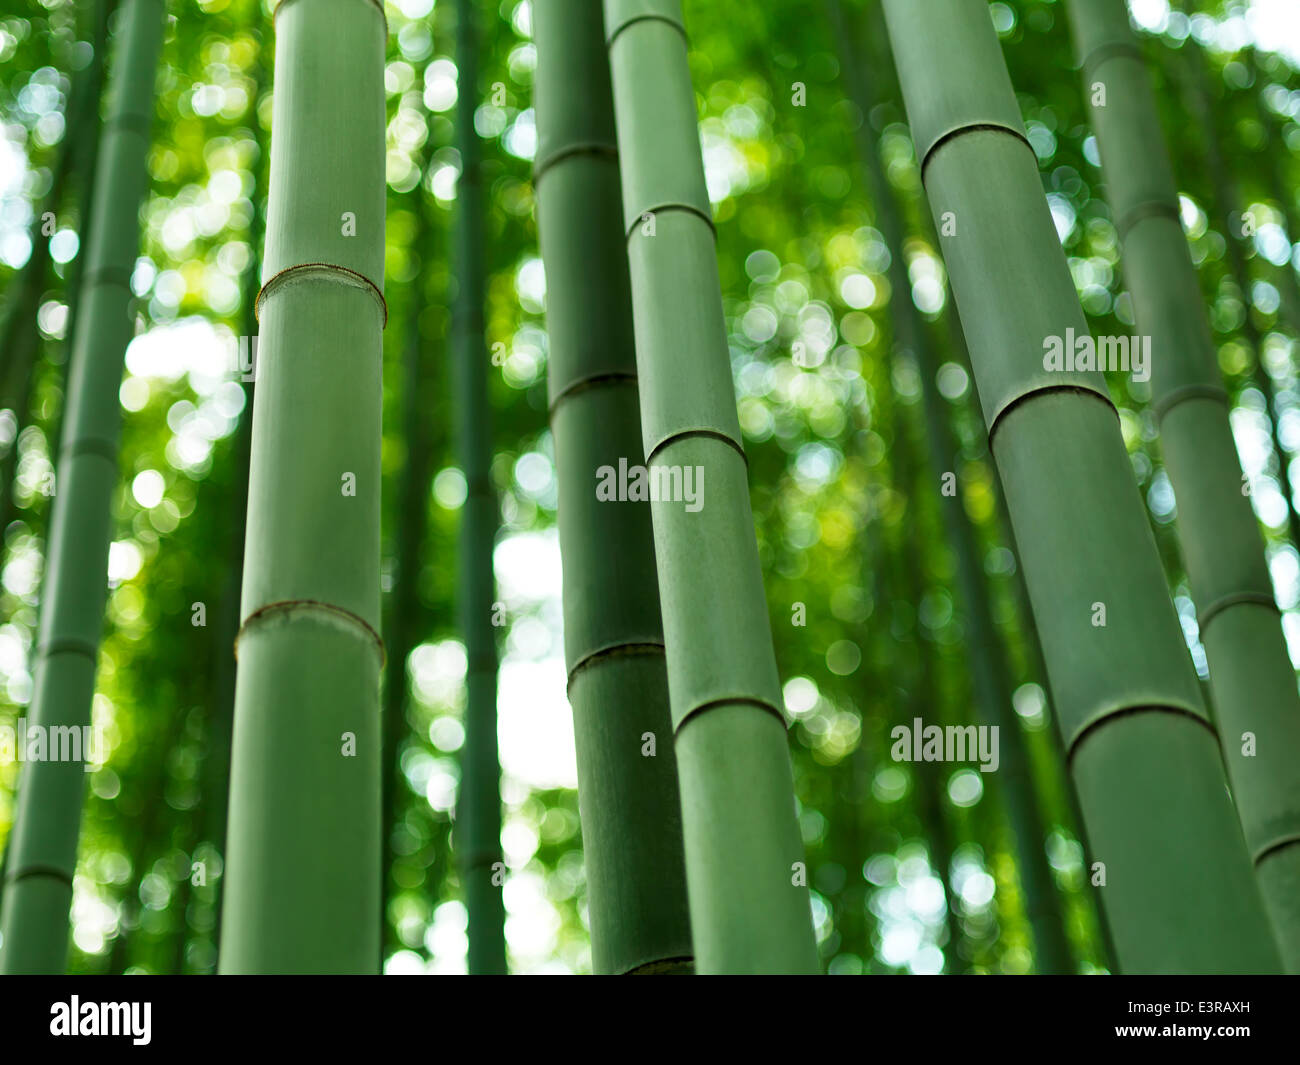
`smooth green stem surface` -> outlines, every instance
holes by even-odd
[[[148,183],[146,164],[165,9],[162,0],[122,0],[109,107],[104,125],[80,303],[83,319],[71,357],[68,392],[34,666],[34,693],[27,717],[29,734],[37,726],[58,742],[65,759],[29,760],[24,764],[6,870],[0,967],[6,973],[60,973],[64,968],[87,756],[81,745],[89,733],[96,664],[103,625],[113,492],[118,483],[119,391],[124,355],[135,326],[129,282],[140,240],[138,209]]]
[[[1139,332],[1151,338],[1151,399],[1160,421],[1161,449],[1178,502],[1177,526],[1208,660],[1213,707],[1238,813],[1255,863],[1270,862],[1274,874],[1261,881],[1288,968],[1300,971],[1299,875],[1300,828],[1300,695],[1281,627],[1258,524],[1248,496],[1229,420],[1229,401],[1217,365],[1215,348],[1179,214],[1178,192],[1163,139],[1154,96],[1123,0],[1072,0],[1069,7],[1112,212],[1120,225],[1125,273]]]
[[[453,370],[457,403],[457,451],[467,486],[467,498],[461,510],[458,612],[468,660],[465,739],[461,755],[461,779],[457,815],[456,844],[468,911],[469,971],[472,975],[506,973],[503,890],[506,867],[502,856],[500,782],[497,730],[497,669],[495,587],[493,552],[499,521],[499,502],[491,481],[492,440],[484,314],[486,283],[482,144],[473,124],[479,102],[479,21],[477,0],[457,0],[456,42],[459,88],[456,115],[456,138],[462,166],[457,188],[457,297],[454,318]]]
[[[387,24],[373,0],[283,0],[275,14],[276,52],[264,283],[257,302],[260,324],[232,749],[229,821],[220,957],[221,973],[372,973],[378,970],[380,886],[380,706],[379,572],[381,335],[387,317],[383,297],[385,201],[383,60]]]
[[[1003,482],[1057,711],[1057,722],[1089,837],[1088,877],[1097,888],[1123,970],[1131,972],[1276,972],[1279,960],[1239,826],[1227,794],[1214,730],[1208,719],[1105,382],[1096,370],[1056,369],[1045,357],[1052,339],[1088,331],[1046,201],[988,8],[965,0],[885,0],[886,16],[921,170],[968,343],[993,452]]]
[[[641,432],[627,257],[623,236],[618,159],[600,0],[548,0],[534,8],[534,33],[538,49],[535,88],[539,146],[535,167],[540,242],[547,279],[548,366],[552,432],[559,478],[558,524],[563,562],[566,659],[575,732],[594,969],[599,973],[689,973],[692,953],[676,760],[674,751],[650,509],[648,501],[600,500],[596,493],[600,468],[641,464]]]
[[[610,59],[631,281],[645,463],[693,473],[700,504],[690,511],[685,494],[651,503],[681,799],[690,914],[697,971],[704,973],[812,973],[818,968],[783,710],[755,536],[720,295],[711,211],[706,187],[679,0],[604,0],[605,24]]]

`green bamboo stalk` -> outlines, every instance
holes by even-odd
[[[1251,92],[1257,117],[1266,132],[1261,163],[1263,167],[1267,193],[1280,211],[1287,240],[1293,243],[1300,239],[1300,219],[1297,215],[1295,191],[1289,188],[1284,162],[1291,154],[1282,141],[1282,129],[1277,117],[1266,105],[1257,87]],[[1293,337],[1300,338],[1300,285],[1293,262],[1289,261],[1273,270],[1281,295],[1282,310]],[[1263,80],[1272,78],[1256,47],[1245,49],[1255,86]]]
[[[1036,964],[1040,972],[1069,973],[1075,968],[1063,925],[1059,899],[1045,851],[1046,834],[1019,721],[1012,704],[1012,688],[1006,652],[997,633],[977,547],[975,530],[959,496],[943,500],[940,509],[946,535],[954,554],[958,589],[970,627],[969,654],[978,710],[986,723],[999,728],[1001,761],[998,775],[1016,847],[1017,868],[1034,940]],[[926,441],[936,485],[958,456],[958,448],[936,380],[940,362],[928,331],[910,295],[911,288],[904,251],[904,226],[896,195],[886,176],[867,118],[882,98],[870,71],[885,68],[876,62],[855,63],[850,43],[863,41],[862,34],[852,34],[840,0],[828,0],[832,29],[840,45],[846,82],[865,119],[858,132],[860,153],[867,174],[878,227],[890,251],[889,279],[893,296],[891,317],[899,346],[916,354],[922,382],[922,411]]]
[[[66,112],[67,130],[56,160],[49,190],[29,229],[33,252],[16,280],[9,285],[0,335],[0,407],[11,407],[17,420],[14,439],[0,466],[0,538],[17,515],[15,493],[19,437],[31,421],[31,397],[37,382],[40,344],[38,335],[37,314],[50,269],[49,240],[43,232],[46,213],[56,213],[68,198],[66,187],[75,175],[80,229],[83,245],[90,230],[91,203],[100,137],[100,103],[108,35],[108,0],[81,0],[79,16],[86,20],[93,51],[90,63],[74,75]],[[70,263],[64,283],[68,311],[63,346],[70,352],[75,335],[83,254]]]
[[[1214,346],[1180,219],[1177,189],[1162,135],[1155,100],[1123,0],[1071,0],[1070,13],[1111,205],[1123,242],[1125,280],[1132,295],[1137,328],[1151,337],[1152,402],[1160,422],[1162,454],[1178,501],[1177,526],[1209,663],[1211,695],[1236,805],[1285,960],[1292,970],[1300,969],[1300,762],[1300,694],[1281,628],[1256,517],[1248,499],[1229,420],[1229,400],[1216,365]]]
[[[411,286],[411,297],[403,346],[402,418],[406,457],[399,488],[392,596],[386,632],[389,649],[383,692],[383,902],[380,919],[381,952],[386,949],[389,905],[393,896],[394,829],[411,795],[400,770],[400,748],[411,727],[407,717],[410,690],[406,664],[420,637],[425,611],[418,592],[427,520],[431,457],[430,434],[426,428],[429,409],[428,345],[420,324],[427,306],[424,295],[427,275],[423,269],[433,262],[431,224],[422,184],[410,193],[415,200],[416,230],[410,246],[421,268]],[[429,160],[421,159],[422,171]]]
[[[594,969],[599,973],[690,972],[691,944],[676,762],[670,741],[672,731],[649,502],[600,502],[596,497],[599,467],[640,462],[641,432],[627,259],[621,236],[620,179],[600,0],[546,0],[534,8],[534,36],[538,50],[535,90],[539,145],[534,169],[541,250],[546,269],[550,418],[559,476],[559,529],[564,575],[566,659],[574,718]]]
[[[263,287],[257,301],[261,330],[258,357],[233,743],[229,832],[220,969],[224,973],[376,972],[379,954],[380,842],[379,559],[381,332],[387,315],[382,294],[385,214],[383,61],[386,24],[377,0],[285,0],[276,8],[277,50]]]
[[[921,520],[918,504],[922,490],[920,465],[897,403],[892,399],[876,404],[880,427],[892,442],[890,449],[892,481],[910,500],[911,522],[895,524],[884,566],[877,564],[883,594],[876,602],[908,601],[918,609],[927,589],[918,526]],[[912,766],[918,819],[924,832],[931,865],[944,888],[944,921],[947,934],[942,973],[958,973],[965,967],[959,951],[963,931],[955,910],[955,892],[951,882],[955,834],[950,819],[950,805],[946,800],[946,769],[939,763],[924,761]],[[932,641],[917,622],[911,631],[915,659],[908,664],[906,684],[909,695],[888,727],[919,717],[929,724],[943,725],[947,716],[935,678],[941,666]],[[910,285],[892,290],[910,303]],[[1005,760],[1005,739],[1000,746]],[[901,244],[897,250],[901,261]]]
[[[453,367],[458,410],[457,441],[459,459],[468,488],[460,525],[460,579],[458,609],[467,658],[465,728],[456,838],[468,914],[468,967],[470,974],[499,974],[507,972],[504,938],[503,863],[501,843],[500,774],[497,741],[497,655],[493,620],[495,593],[493,561],[499,506],[491,481],[492,438],[484,323],[486,272],[484,256],[484,201],[481,142],[474,128],[474,113],[479,104],[477,0],[457,0],[456,47],[459,92],[456,113],[456,141],[462,166],[457,188],[457,295],[453,326]]]
[[[1002,476],[1055,698],[1057,721],[1093,849],[1090,867],[1124,970],[1149,972],[1277,971],[1279,961],[1238,824],[1225,791],[1223,769],[1103,377],[1097,371],[1049,370],[1044,362],[1045,338],[1088,333],[1046,201],[987,7],[964,0],[885,0],[886,18],[922,172],[970,348],[994,457]]]
[[[211,650],[213,683],[206,726],[206,749],[201,775],[204,812],[201,835],[223,857],[227,852],[229,789],[237,673],[237,664],[231,651],[240,626],[240,595],[244,570],[244,531],[246,527],[255,389],[255,361],[252,373],[240,373],[245,402],[233,439],[232,471],[226,532],[227,567],[217,606]],[[259,37],[258,52],[250,72],[253,84],[247,115],[258,151],[253,166],[252,214],[246,240],[252,251],[241,282],[241,335],[253,339],[258,331],[256,308],[266,230],[266,137],[259,119],[259,105],[266,88],[268,50],[264,38]],[[213,940],[220,942],[223,911],[220,903],[224,877],[214,878]]]
[[[719,288],[710,205],[706,190],[679,0],[604,0],[606,35],[609,46],[630,270],[646,466],[679,467],[708,489],[693,513],[684,500],[651,502],[681,798],[690,915],[698,972],[815,972],[818,968],[793,791],[782,704],[747,488],[747,468],[738,424]]]
[[[54,504],[29,726],[79,729],[89,723],[104,608],[112,494],[118,482],[117,453],[120,425],[118,390],[124,353],[132,333],[130,278],[139,243],[138,208],[147,186],[146,162],[164,10],[161,0],[123,0],[109,114],[105,122],[82,296],[84,328],[79,330],[71,359],[68,403],[59,464],[59,489]],[[82,761],[29,761],[24,766],[7,870],[0,971],[8,973],[55,973],[63,971],[85,775]]]
[[[1296,487],[1293,477],[1293,457],[1281,437],[1282,408],[1271,376],[1263,362],[1263,339],[1252,315],[1250,271],[1243,246],[1252,239],[1243,233],[1237,207],[1240,201],[1238,190],[1220,148],[1204,53],[1192,39],[1182,48],[1186,92],[1191,110],[1201,131],[1205,165],[1211,181],[1211,218],[1226,242],[1227,273],[1240,294],[1244,312],[1239,334],[1251,353],[1250,379],[1264,398],[1271,441],[1277,462],[1279,487],[1287,506],[1287,536],[1300,548],[1300,515],[1295,502]],[[1130,56],[1131,64],[1113,69],[1138,69],[1132,80],[1140,78],[1148,102],[1141,107],[1143,127],[1159,132],[1158,118],[1141,62],[1139,51]],[[1167,204],[1166,194],[1176,190],[1166,157],[1163,169],[1169,174],[1166,186],[1160,190],[1160,208]],[[1219,376],[1211,369],[1215,385],[1221,387]],[[1129,29],[1127,43],[1137,48]],[[1158,124],[1147,128],[1147,120]],[[1300,920],[1300,908],[1295,917]],[[1113,35],[1118,36],[1118,25]]]
[[[1006,494],[996,462],[990,462],[990,471],[993,476],[993,493],[997,514],[997,523],[1013,556],[1015,564],[1011,580],[1012,599],[1015,607],[1015,624],[1021,629],[1030,667],[1030,677],[1043,682],[1047,712],[1052,713],[1048,672],[1040,638],[1033,621],[1032,606],[1024,574],[1023,559],[1007,507]],[[1096,895],[1089,892],[1084,898],[1090,924],[1096,930],[1098,963],[1111,971],[1117,970],[1116,955],[1109,926],[1102,920]],[[1061,826],[1081,843],[1086,854],[1092,850],[1079,806],[1076,788],[1065,786],[1063,795],[1069,814]],[[950,298],[945,318],[949,329],[950,340],[957,352],[959,364],[969,365],[970,361],[964,333],[955,306],[955,300]],[[973,400],[978,403],[977,388]]]

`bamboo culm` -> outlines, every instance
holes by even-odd
[[[221,973],[377,973],[380,887],[380,706],[379,569],[381,337],[387,314],[382,293],[385,215],[383,61],[387,23],[375,0],[283,0],[275,10],[274,104],[263,285],[257,300],[260,327],[237,671],[220,962]]]
[[[138,209],[148,185],[146,163],[165,8],[162,0],[122,0],[109,108],[104,124],[80,302],[81,322],[70,359],[69,382],[34,669],[34,691],[27,722],[54,735],[88,736],[105,602],[112,494],[118,483],[119,389],[125,351],[134,329],[130,280],[139,245]],[[87,754],[83,749],[78,757],[25,762],[6,869],[0,972],[59,974],[64,968]]]
[[[1091,845],[1089,873],[1112,933],[1120,967],[1129,972],[1274,972],[1281,965],[1239,826],[1226,791],[1222,763],[1104,380],[1097,370],[1058,368],[1045,358],[1052,339],[1089,333],[1050,213],[988,9],[965,0],[885,0],[886,17],[922,174],[970,351],[993,454],[1000,472],[1047,665],[1060,734]]]
[[[429,343],[421,327],[427,307],[420,282],[414,288],[403,346],[402,419],[406,456],[399,491],[392,597],[385,636],[389,652],[383,691],[383,905],[381,909],[381,949],[385,948],[389,906],[395,893],[393,836],[411,793],[399,767],[403,740],[412,731],[407,715],[410,692],[406,662],[420,639],[426,614],[419,592],[432,452],[428,424]],[[412,251],[422,266],[432,261],[432,230],[425,205],[419,202]],[[411,195],[421,198],[425,193],[418,186]]]
[[[696,478],[697,504],[662,498],[651,506],[680,790],[690,918],[698,973],[815,972],[818,964],[777,672],[757,550],[720,296],[710,202],[707,195],[679,0],[604,0],[628,248],[645,464]]]
[[[495,594],[493,549],[498,527],[499,504],[491,480],[492,436],[484,321],[486,270],[484,259],[484,199],[481,143],[473,123],[478,103],[478,6],[476,0],[457,0],[456,46],[459,92],[456,111],[456,141],[462,165],[457,187],[457,292],[453,329],[453,391],[457,398],[457,449],[468,492],[461,514],[458,610],[467,656],[465,739],[461,754],[461,781],[457,812],[456,846],[468,913],[468,966],[470,974],[498,974],[506,972],[503,891],[505,871],[501,845],[500,775],[497,736],[497,654],[493,621]]]
[[[1161,449],[1178,504],[1177,527],[1209,665],[1212,701],[1233,793],[1264,896],[1288,968],[1300,972],[1300,726],[1300,695],[1281,625],[1256,517],[1247,494],[1229,419],[1229,399],[1218,370],[1214,346],[1179,213],[1178,191],[1162,137],[1155,97],[1122,0],[1071,0],[1070,13],[1112,213],[1121,233],[1126,283],[1132,295],[1137,329],[1151,337],[1151,398],[1159,420]]]
[[[1263,396],[1279,487],[1286,506],[1286,535],[1294,545],[1300,546],[1300,515],[1296,503],[1296,468],[1293,455],[1283,439],[1282,418],[1285,408],[1264,361],[1264,340],[1253,316],[1250,272],[1244,248],[1253,238],[1243,231],[1243,215],[1236,209],[1241,197],[1221,147],[1204,50],[1192,39],[1172,58],[1182,63],[1181,75],[1189,111],[1201,133],[1203,155],[1211,186],[1210,218],[1225,240],[1227,276],[1237,289],[1244,311],[1239,328],[1240,339],[1250,351],[1250,380]],[[1127,57],[1137,64],[1148,90],[1139,117],[1158,121],[1139,51]],[[1097,25],[1089,13],[1098,9],[1081,6],[1075,16],[1076,27],[1082,17]],[[1161,170],[1169,172],[1167,152],[1160,153],[1165,156]],[[1131,29],[1128,42],[1136,48]],[[1126,108],[1124,117],[1136,121]],[[1106,15],[1113,20],[1115,14],[1111,8]],[[1095,120],[1097,109],[1091,108]]]
[[[535,90],[539,145],[535,169],[541,249],[546,270],[550,417],[559,478],[559,532],[563,562],[566,653],[570,702],[573,707],[594,970],[599,973],[689,973],[692,953],[680,809],[649,502],[598,500],[596,492],[600,467],[640,463],[641,434],[627,257],[622,235],[619,168],[600,0],[548,0],[534,8],[534,35],[538,50]]]

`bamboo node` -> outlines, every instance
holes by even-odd
[[[591,374],[573,381],[564,387],[550,402],[548,408],[548,415],[553,417],[561,403],[577,394],[604,386],[630,385],[634,387],[638,385],[638,374],[634,371],[608,371]]]
[[[532,177],[535,186],[543,173],[564,160],[577,156],[594,156],[617,162],[619,157],[617,147],[607,142],[576,142],[559,148],[534,162]]]
[[[377,300],[382,313],[382,328],[386,328],[388,317],[387,304],[381,289],[374,281],[359,272],[340,265],[321,262],[311,262],[286,267],[275,274],[264,283],[258,293],[254,303],[255,319],[260,322],[260,311],[264,302],[270,295],[272,290],[296,279],[299,274],[337,273],[345,283],[367,291]]]
[[[71,887],[72,883],[72,875],[67,871],[58,867],[41,863],[34,863],[9,870],[4,879],[5,884],[12,885],[24,879],[41,876],[47,877],[61,881]]]
[[[1137,204],[1125,212],[1115,223],[1116,230],[1122,242],[1126,240],[1128,235],[1138,223],[1150,218],[1164,218],[1175,222],[1182,229],[1181,215],[1177,203],[1164,200],[1148,200]]]
[[[63,463],[82,454],[95,455],[105,459],[111,463],[116,471],[119,459],[118,448],[115,442],[97,437],[86,436],[77,438],[69,442],[62,447],[59,454],[59,463]]]
[[[987,435],[990,454],[993,450],[993,442],[995,434],[1008,413],[1034,398],[1047,393],[1072,392],[1090,396],[1106,405],[1119,418],[1118,412],[1108,394],[1104,394],[1097,390],[1078,383],[1060,384],[1039,384],[1026,389],[1016,394],[1006,401],[991,417]]]
[[[1158,422],[1162,421],[1174,408],[1186,401],[1196,399],[1206,399],[1227,405],[1228,397],[1226,390],[1221,386],[1212,384],[1195,384],[1180,387],[1166,393],[1152,403],[1152,407]]]
[[[1256,866],[1260,865],[1267,858],[1289,846],[1300,843],[1300,833],[1291,833],[1262,845],[1253,857],[1253,861]]]
[[[103,266],[88,270],[83,276],[82,285],[88,287],[95,284],[115,284],[129,290],[133,270],[116,266]]]
[[[658,441],[651,447],[647,448],[646,462],[648,466],[658,453],[671,444],[686,438],[697,437],[713,438],[724,442],[737,452],[748,470],[748,458],[741,443],[725,432],[711,427],[693,427],[674,431]]]
[[[1204,709],[1193,709],[1187,705],[1169,704],[1115,705],[1101,708],[1075,728],[1072,735],[1065,738],[1066,758],[1067,766],[1071,766],[1076,752],[1084,739],[1102,726],[1120,718],[1147,712],[1156,712],[1170,714],[1195,721],[1207,730],[1217,745],[1218,735],[1214,725],[1206,718]]]
[[[318,600],[297,599],[274,601],[263,605],[245,617],[234,640],[234,656],[238,660],[240,640],[254,623],[273,617],[300,613],[321,615],[336,621],[344,621],[348,627],[360,630],[374,645],[379,652],[381,669],[386,663],[386,650],[381,636],[364,618],[345,608]]]
[[[627,970],[624,975],[688,974],[693,971],[694,963],[694,957],[690,955],[681,955],[657,959],[639,964]]]
[[[147,114],[126,112],[112,115],[106,118],[103,123],[105,129],[118,129],[149,137],[152,131],[153,116],[152,111]]]
[[[1198,614],[1198,626],[1203,638],[1210,621],[1229,608],[1235,606],[1245,604],[1263,606],[1272,611],[1281,613],[1272,594],[1250,591],[1241,591],[1224,596],[1212,602]]]
[[[614,658],[637,656],[661,656],[665,654],[665,646],[662,641],[646,641],[642,640],[619,643],[599,648],[587,654],[569,669],[566,684],[566,696],[571,691],[574,681],[579,674],[588,670],[603,661]]]
[[[716,241],[716,228],[713,218],[696,206],[690,204],[677,202],[668,202],[646,208],[638,212],[635,218],[627,228],[626,239],[630,240],[635,234],[636,230],[644,224],[644,220],[647,215],[652,216],[665,211],[681,211],[692,214],[706,222]]]
[[[1086,77],[1094,77],[1095,70],[1111,58],[1127,57],[1142,63],[1144,58],[1140,49],[1133,41],[1109,41],[1098,46],[1080,60],[1080,69]]]
[[[720,706],[733,705],[745,705],[760,709],[774,716],[780,723],[783,729],[791,727],[782,710],[768,701],[751,696],[714,698],[689,708],[674,722],[673,729],[674,735],[679,735],[685,725],[709,710]]]
[[[1006,134],[1021,142],[1033,155],[1037,166],[1037,155],[1024,132],[1010,125],[995,121],[981,121],[964,123],[943,131],[932,138],[921,159],[919,169],[922,183],[924,187],[927,166],[939,148],[968,133],[979,132],[996,132]]]
[[[93,642],[73,637],[57,637],[37,646],[35,653],[35,658],[47,658],[55,654],[64,653],[73,653],[80,654],[90,659],[92,663],[96,662],[98,657],[98,646]]]
[[[491,868],[497,863],[503,861],[503,852],[499,849],[490,849],[481,851],[466,853],[458,864],[461,871],[467,873],[483,868]]]
[[[610,48],[618,36],[631,26],[640,22],[662,22],[671,26],[681,34],[685,44],[688,40],[685,28],[681,21],[660,13],[642,13],[631,16],[608,32],[606,39],[606,47]]]

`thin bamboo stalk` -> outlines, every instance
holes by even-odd
[[[1277,480],[1287,507],[1286,536],[1300,548],[1300,513],[1297,509],[1294,460],[1282,437],[1281,420],[1284,412],[1272,379],[1263,361],[1263,338],[1252,314],[1250,272],[1243,245],[1252,239],[1243,234],[1237,206],[1241,198],[1220,146],[1204,53],[1194,41],[1189,41],[1177,56],[1184,64],[1186,91],[1192,113],[1202,133],[1203,156],[1209,176],[1212,196],[1210,210],[1213,223],[1221,232],[1226,243],[1227,273],[1239,293],[1243,308],[1240,337],[1250,352],[1250,379],[1264,398],[1271,442],[1277,465]],[[1128,65],[1119,64],[1109,69],[1126,71],[1146,89],[1140,118],[1130,118],[1127,109],[1116,113],[1159,134],[1158,117],[1139,51],[1125,56]],[[1164,169],[1170,180],[1160,191],[1162,207],[1170,201],[1163,198],[1171,192],[1178,199],[1165,152]],[[1210,366],[1214,381],[1222,387],[1211,361]],[[1129,44],[1137,48],[1129,29]],[[1080,16],[1093,9],[1080,8]]]
[[[1086,336],[1087,328],[1047,205],[994,29],[985,6],[962,0],[884,0],[887,23],[922,172],[970,349],[994,457],[1001,473],[1057,707],[1057,721],[1093,850],[1090,868],[1124,970],[1152,972],[1276,971],[1279,962],[1241,834],[1224,786],[1223,768],[1103,378],[1097,371],[1052,370],[1044,360],[1047,337]]]
[[[1178,192],[1162,135],[1155,99],[1123,0],[1072,0],[1070,10],[1087,96],[1106,105],[1091,107],[1112,212],[1120,227],[1126,281],[1132,294],[1137,328],[1151,337],[1152,401],[1160,422],[1162,451],[1178,503],[1177,525],[1209,663],[1211,695],[1236,805],[1285,960],[1292,970],[1300,969],[1300,762],[1300,695],[1284,638],[1255,514],[1242,489],[1243,477],[1228,417],[1229,398],[1223,386],[1193,264],[1179,218]]]
[[[39,348],[37,313],[50,269],[49,238],[43,233],[46,214],[56,212],[68,201],[67,186],[75,174],[77,186],[78,228],[84,245],[89,233],[96,163],[100,142],[100,102],[108,37],[108,0],[82,0],[79,14],[86,18],[93,51],[91,62],[74,76],[67,108],[67,133],[59,150],[49,192],[29,229],[33,250],[18,279],[9,285],[0,332],[0,407],[12,407],[17,421],[14,439],[0,466],[0,538],[17,515],[15,492],[19,437],[31,421],[32,393],[38,382]],[[77,327],[83,256],[76,257],[67,270],[64,284],[68,310],[62,347],[70,352]]]
[[[889,435],[892,482],[912,501],[908,507],[913,516],[905,529],[901,521],[895,526],[884,562],[889,566],[880,580],[884,594],[877,602],[909,601],[916,611],[928,589],[918,529],[922,470],[898,404],[892,400],[877,404],[878,427]],[[930,864],[944,889],[944,921],[947,941],[943,945],[943,973],[960,973],[969,960],[969,952],[963,959],[962,930],[955,908],[956,895],[951,878],[955,846],[945,779],[948,772],[941,763],[922,761],[913,765],[917,814],[925,835]],[[917,623],[912,626],[911,639],[914,655],[908,665],[906,681],[908,696],[889,727],[906,719],[909,725],[914,717],[942,727],[949,719],[935,678],[941,665],[932,640]],[[909,286],[892,290],[908,300]],[[1006,744],[1001,744],[1004,761]]]
[[[433,238],[422,187],[414,189],[416,229],[410,248],[422,267],[413,283],[402,360],[402,422],[407,456],[399,487],[392,595],[386,632],[389,651],[383,693],[383,901],[380,932],[382,949],[386,949],[389,905],[393,896],[394,829],[411,794],[400,769],[401,742],[412,731],[407,715],[410,691],[406,662],[420,639],[425,613],[419,594],[432,456],[430,434],[426,429],[429,401],[429,344],[420,325],[427,306],[424,296],[425,267],[432,261]]]
[[[708,492],[697,511],[687,511],[685,497],[651,504],[681,795],[689,906],[698,972],[815,972],[817,965],[782,706],[747,487],[747,469],[737,417],[719,288],[710,203],[707,195],[679,0],[604,0],[622,180],[640,389],[643,447],[647,466],[678,467]]]
[[[1293,244],[1300,240],[1300,219],[1297,215],[1295,190],[1289,187],[1285,163],[1291,154],[1282,137],[1282,125],[1275,114],[1267,107],[1258,87],[1260,81],[1273,79],[1257,48],[1251,47],[1247,51],[1254,87],[1251,92],[1257,117],[1265,132],[1262,164],[1266,192],[1280,211],[1287,240]],[[1293,338],[1300,338],[1300,285],[1293,262],[1288,261],[1272,271],[1281,292],[1281,308]],[[1275,61],[1283,63],[1286,70],[1285,61],[1275,55]]]
[[[284,0],[275,11],[277,38],[264,283],[257,300],[260,326],[233,741],[229,832],[220,963],[221,973],[306,973],[375,972],[379,955],[380,831],[379,554],[381,333],[387,315],[382,294],[385,216],[383,55],[387,24],[375,0]]]
[[[535,166],[540,243],[546,269],[550,418],[559,474],[559,528],[564,576],[566,658],[575,730],[594,969],[599,973],[690,972],[691,945],[679,798],[649,502],[597,500],[598,469],[640,462],[641,432],[627,259],[622,234],[619,169],[600,0],[548,0],[534,8],[534,36],[538,50],[535,89],[539,145]]]
[[[79,730],[89,725],[104,607],[112,493],[118,482],[117,452],[120,427],[118,392],[123,356],[133,328],[129,281],[139,243],[138,208],[147,187],[146,163],[164,11],[161,0],[123,0],[109,115],[105,122],[82,296],[84,327],[78,331],[71,359],[68,402],[59,462],[59,489],[54,504],[29,726]],[[85,773],[82,760],[29,761],[24,766],[6,876],[1,970],[7,973],[58,973],[64,966]]]
[[[459,91],[456,114],[456,141],[462,165],[457,187],[457,296],[453,327],[453,367],[458,410],[457,449],[467,488],[460,529],[460,579],[458,609],[467,658],[465,728],[456,838],[468,914],[469,973],[496,974],[506,973],[503,900],[504,866],[501,843],[500,773],[497,740],[497,651],[492,621],[496,587],[492,560],[500,507],[491,482],[492,437],[484,322],[486,283],[484,220],[485,212],[481,143],[473,124],[480,98],[478,68],[479,37],[477,0],[457,0],[456,49]]]

